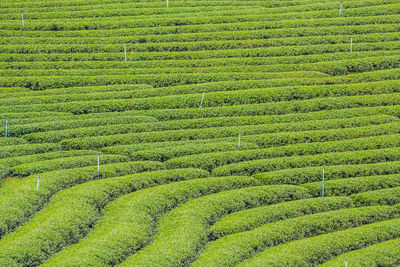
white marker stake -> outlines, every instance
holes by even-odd
[[[127,56],[126,45],[124,42],[124,51],[125,61],[127,61]]]
[[[169,6],[168,0],[167,1],[167,9]]]
[[[322,183],[322,197],[324,197],[324,189],[325,175],[325,166],[323,166],[323,170]]]
[[[348,265],[348,258],[346,258],[345,267],[349,266]]]
[[[6,128],[5,137],[8,137],[8,120],[6,120]]]
[[[98,179],[100,179],[100,159],[98,154]]]
[[[238,143],[238,147],[240,150],[241,137],[241,133],[242,133],[240,129],[239,134]]]
[[[340,9],[339,16],[341,16],[342,10],[342,2],[341,0]]]
[[[37,190],[38,192],[39,188],[40,180],[40,176],[38,176],[37,185],[36,191]]]
[[[22,26],[24,27],[24,21],[23,10],[21,10]]]
[[[201,101],[199,108],[202,108],[203,103],[205,95],[205,90],[204,90]]]
[[[350,51],[351,54],[352,51],[352,46],[353,42],[351,37]]]

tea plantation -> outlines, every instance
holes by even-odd
[[[0,266],[260,266],[400,266],[400,0],[168,0],[1,0],[0,5]]]

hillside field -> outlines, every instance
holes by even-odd
[[[225,267],[230,266],[400,266],[400,4],[399,0],[110,0],[1,0],[0,5],[0,267],[27,266],[161,266]]]

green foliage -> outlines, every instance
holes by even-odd
[[[62,158],[67,157],[78,156],[76,157],[88,155],[102,154],[95,151],[85,150],[72,150],[70,151],[61,151],[29,155],[25,156],[13,157],[9,157],[0,159],[0,165],[5,167],[0,167],[0,181],[7,175],[9,174],[9,168],[15,166],[35,162],[39,163],[41,161]]]
[[[38,144],[22,144],[16,145],[2,146],[0,152],[0,159],[11,157],[21,156],[35,154],[51,152],[62,150],[60,145],[59,144],[51,143],[42,143]]]
[[[203,139],[210,139],[226,137],[237,137],[240,130],[245,135],[252,135],[266,133],[277,133],[278,138],[269,138],[270,143],[259,141],[259,143],[266,147],[276,145],[281,145],[288,144],[293,139],[292,143],[301,142],[301,137],[306,140],[309,133],[303,133],[302,131],[318,129],[331,129],[366,126],[367,125],[384,123],[380,126],[377,126],[360,129],[360,131],[381,132],[396,131],[399,124],[396,117],[382,115],[380,116],[373,116],[362,118],[354,118],[331,120],[310,121],[302,122],[281,124],[277,123],[272,125],[270,124],[244,125],[240,126],[212,127],[200,129],[167,130],[163,131],[143,132],[122,134],[94,137],[87,137],[68,139],[63,140],[60,143],[64,149],[88,149],[101,148],[106,146],[147,142],[156,142],[177,141]],[[291,132],[298,132],[299,137],[290,139],[290,136],[296,134]],[[252,143],[258,138],[246,138],[242,137]],[[285,133],[278,133],[280,131],[287,131],[286,136]],[[285,136],[279,140],[280,134]],[[383,125],[392,121],[392,124]],[[258,140],[266,140],[263,137]],[[323,134],[324,130],[319,133]]]
[[[393,187],[395,188],[383,189],[369,192],[365,192],[351,195],[351,197],[356,205],[362,206],[365,205],[394,205],[400,203],[400,187]]]
[[[90,231],[93,224],[95,224],[101,215],[101,210],[110,202],[114,199],[134,191],[166,183],[197,178],[206,177],[208,172],[196,169],[182,169],[178,170],[156,171],[136,174],[89,182],[67,189],[55,194],[50,200],[49,204],[42,210],[35,214],[33,218],[14,232],[9,234],[0,240],[0,257],[25,265],[39,265],[50,256],[69,244],[76,243]]]
[[[214,194],[222,191],[257,185],[257,181],[249,177],[218,177],[216,178],[206,178],[177,182],[137,191],[117,199],[109,205],[105,207],[104,215],[98,222],[95,229],[78,243],[63,250],[45,263],[44,266],[50,266],[59,265],[66,266],[81,265],[81,264],[94,266],[109,265],[115,265],[122,262],[126,257],[147,245],[151,241],[156,229],[157,222],[162,215],[174,208],[192,199],[211,194]]]
[[[285,202],[273,205],[269,205],[237,212],[227,215],[213,225],[209,230],[209,239],[213,240],[221,238],[224,236],[240,232],[248,231],[268,223],[272,223],[278,221],[311,214],[349,208],[352,206],[352,201],[350,198],[342,197],[327,197],[325,198],[317,198],[300,200]]]
[[[62,169],[68,169],[88,166],[92,166],[97,165],[98,161],[98,155],[90,155],[88,156],[83,156],[67,157],[59,159],[54,159],[22,164],[10,168],[10,174],[13,176],[26,176]],[[103,155],[100,157],[100,164],[106,164],[120,162],[129,161],[129,158],[124,156],[118,155]]]
[[[400,238],[383,242],[361,249],[342,254],[339,256],[321,265],[324,266],[336,266],[340,265],[348,259],[348,266],[395,266],[400,264],[400,256],[399,252],[400,242]]]
[[[217,176],[234,175],[232,174],[251,175],[262,172],[273,171],[291,168],[299,168],[309,166],[338,165],[349,164],[364,164],[375,163],[385,161],[399,161],[400,157],[399,153],[400,149],[397,147],[394,148],[380,149],[365,150],[322,154],[318,155],[296,156],[279,158],[265,159],[260,160],[246,161],[218,167],[213,169],[212,173]]]
[[[396,161],[392,162],[388,161],[389,162],[382,162],[370,164],[344,165],[325,166],[325,176],[326,180],[338,179],[362,176],[368,176],[392,174],[400,173],[400,162]],[[309,167],[286,169],[275,171],[255,174],[253,177],[259,180],[263,184],[295,184],[295,185],[320,181],[322,180],[322,165],[317,167]]]
[[[37,175],[30,176],[0,188],[0,237],[12,231],[19,225],[25,221],[38,210],[44,207],[52,195],[59,191],[75,185],[97,179],[97,166],[86,167],[48,172],[40,174],[40,187],[38,191],[36,190],[37,182]],[[148,161],[137,162],[117,163],[102,165],[100,171],[100,177],[105,178],[124,175],[134,173],[162,169],[163,165],[161,163]]]
[[[219,166],[251,160],[257,160],[265,158],[275,158],[299,155],[305,155],[322,154],[330,152],[335,152],[359,150],[380,148],[395,147],[400,145],[399,135],[386,135],[336,141],[319,142],[318,137],[327,138],[347,138],[346,133],[353,137],[358,134],[363,135],[375,135],[374,131],[368,132],[362,131],[362,129],[349,128],[344,130],[310,131],[303,132],[301,134],[292,133],[292,140],[278,137],[287,137],[291,134],[263,135],[263,139],[257,136],[257,139],[261,140],[277,138],[273,141],[300,142],[313,142],[307,143],[294,144],[286,146],[281,146],[264,149],[236,151],[218,152],[189,156],[175,158],[170,160],[166,163],[168,167],[195,167],[211,170]],[[360,127],[371,131],[374,127]],[[308,139],[301,140],[303,136]],[[256,139],[251,137],[252,141]],[[306,137],[312,136],[311,139]],[[389,129],[394,130],[394,128]]]
[[[326,180],[324,184],[324,196],[348,196],[353,194],[365,192],[382,189],[394,187],[399,187],[400,183],[399,174],[394,174],[390,175],[371,176],[363,177],[359,177],[342,179],[330,180]],[[299,185],[309,190],[310,194],[316,197],[321,196],[322,182],[316,182]]]
[[[125,116],[113,116],[101,118],[83,118],[74,120],[70,118],[60,118],[50,122],[48,117],[47,120],[49,120],[44,122],[28,123],[22,124],[10,125],[9,130],[9,134],[12,136],[17,136],[28,135],[23,137],[29,141],[29,133],[51,131],[67,129],[70,131],[74,128],[86,127],[90,127],[103,125],[107,125],[107,127],[114,127],[120,124],[135,123],[149,122],[153,122],[158,121],[152,117],[144,116]]]
[[[294,200],[308,197],[307,191],[295,186],[280,185],[278,186],[261,186],[229,191],[196,199],[185,204],[167,214],[160,220],[157,233],[152,243],[127,259],[122,265],[129,266],[152,266],[156,265],[169,266],[182,266],[187,265],[195,259],[197,253],[204,245],[207,240],[207,230],[211,224],[223,216],[229,213],[244,209],[258,206],[278,203],[284,201]]]
[[[350,229],[318,236],[297,241],[271,248],[248,261],[243,263],[242,266],[286,266],[290,265],[301,266],[317,265],[325,262],[340,254],[353,250],[362,248],[387,240],[400,237],[400,232],[399,225],[400,219],[394,219]]]
[[[193,144],[176,146],[172,145],[164,148],[157,148],[138,151],[127,151],[129,157],[133,160],[145,160],[164,161],[168,160],[172,158],[190,155],[206,155],[204,154],[216,151],[230,151],[239,150],[237,142],[217,142],[215,143]],[[240,149],[251,149],[255,151],[258,147],[256,144],[248,143],[241,143]]]
[[[288,251],[279,249],[285,245],[276,246],[285,243],[291,244],[305,241],[304,246],[299,246],[303,252],[307,252],[332,243],[325,240],[321,234],[333,232],[332,234],[340,233],[338,231],[350,228],[348,233],[357,228],[351,228],[366,224],[384,221],[383,225],[389,225],[389,231],[393,231],[398,220],[392,221],[386,221],[400,216],[399,207],[377,206],[368,207],[344,209],[308,215],[266,224],[251,231],[233,234],[221,238],[216,241],[208,243],[205,250],[194,263],[193,266],[235,266],[239,263],[256,256],[254,259],[244,263],[243,265],[253,266],[258,258],[265,263],[263,266],[268,262],[267,266],[272,266],[279,265],[280,261],[274,262],[270,261],[270,258],[277,259],[271,255],[278,254]],[[346,240],[345,235],[341,235],[344,239],[335,239],[340,244]],[[303,255],[303,253],[293,254],[287,254],[284,258],[299,255]],[[298,266],[297,262],[286,262],[287,265],[292,264]],[[330,253],[329,248],[325,248],[326,253]],[[270,250],[274,250],[275,254],[269,254]],[[366,226],[368,230],[375,229],[372,227]],[[256,254],[263,251],[264,249],[266,253]],[[287,243],[295,240],[300,240],[291,243]],[[372,230],[371,235],[376,234]],[[364,234],[357,237],[362,238]],[[307,244],[309,244],[305,250],[304,249]],[[313,238],[306,237],[316,236]],[[268,257],[263,255],[268,254]]]

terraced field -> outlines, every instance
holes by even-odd
[[[244,0],[240,1],[210,0],[131,1],[121,0],[1,0],[0,6],[0,266],[345,266],[400,266],[400,0]]]

